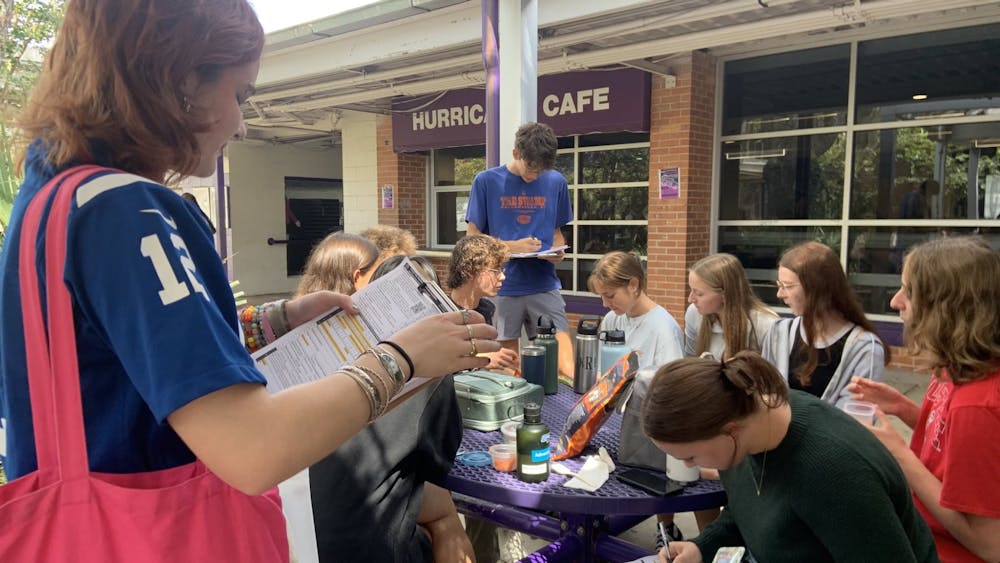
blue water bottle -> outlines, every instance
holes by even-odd
[[[620,359],[631,351],[625,344],[625,333],[621,330],[610,330],[608,331],[602,331],[600,336],[602,342],[600,348],[600,374],[603,375]]]

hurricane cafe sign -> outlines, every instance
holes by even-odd
[[[543,76],[538,79],[538,97],[537,120],[551,125],[559,136],[601,132],[630,131],[649,131],[649,74],[635,69],[577,72]],[[446,92],[437,99],[425,97],[410,98],[393,102],[393,142],[395,152],[409,152],[440,148],[483,144],[485,140],[485,91],[479,87]]]

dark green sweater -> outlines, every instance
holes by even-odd
[[[705,562],[711,561],[717,549],[724,546],[744,546],[761,563],[800,562],[938,562],[933,536],[914,506],[902,471],[888,452],[868,430],[842,412],[810,395],[794,390],[789,392],[792,418],[788,433],[778,447],[768,452],[760,496],[756,494],[754,480],[761,478],[763,454],[748,457],[733,468],[720,472],[728,497],[728,504],[718,520],[704,530],[696,540]]]

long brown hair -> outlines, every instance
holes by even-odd
[[[724,296],[721,315],[714,313],[705,315],[701,324],[696,342],[695,351],[699,355],[709,349],[712,335],[712,324],[718,321],[722,327],[725,344],[724,357],[728,358],[743,350],[759,351],[759,339],[764,336],[756,334],[753,312],[778,317],[775,313],[766,306],[752,290],[743,267],[738,258],[728,253],[718,253],[706,257],[694,263],[689,271],[695,274],[714,291]]]
[[[355,271],[365,274],[376,265],[379,255],[378,247],[368,239],[354,234],[339,231],[328,235],[313,248],[294,297],[298,297],[315,291],[328,290],[348,295],[353,294],[356,290],[353,276]]]
[[[960,384],[984,378],[997,370],[1000,363],[1000,257],[981,237],[951,237],[928,241],[912,248],[905,259],[904,268],[908,286],[904,287],[911,304],[910,318],[903,328],[906,341],[912,353],[929,352],[934,373],[939,376],[944,369],[954,382]]]
[[[207,117],[188,105],[180,86],[193,77],[200,85],[216,81],[225,69],[258,61],[264,46],[264,32],[247,0],[69,0],[60,30],[44,64],[38,81],[18,124],[28,139],[40,139],[48,161],[58,169],[74,162],[94,162],[99,155],[118,168],[161,182],[170,171],[184,177],[194,171],[199,161],[199,148],[195,134],[212,128]]]
[[[811,376],[818,364],[819,355],[814,343],[821,330],[820,321],[835,314],[877,336],[883,348],[885,366],[891,361],[891,352],[887,343],[876,331],[872,323],[865,315],[862,307],[840,263],[839,257],[827,246],[815,241],[808,241],[792,247],[783,254],[778,266],[792,270],[798,277],[806,299],[806,304],[802,316],[802,321],[808,346],[807,360],[794,374],[803,385],[809,385]]]
[[[755,352],[744,351],[725,361],[720,361],[710,357],[691,357],[670,362],[659,369],[651,382],[642,411],[643,431],[648,437],[662,442],[683,443],[709,439],[722,434],[723,427],[728,423],[746,418],[761,408],[777,408],[788,401],[788,389],[784,379],[775,367]]]

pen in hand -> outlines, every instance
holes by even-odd
[[[669,545],[670,538],[666,530],[665,522],[659,521],[658,524],[659,533],[664,546],[666,561],[667,559],[667,563],[671,563],[673,560],[670,550]]]

